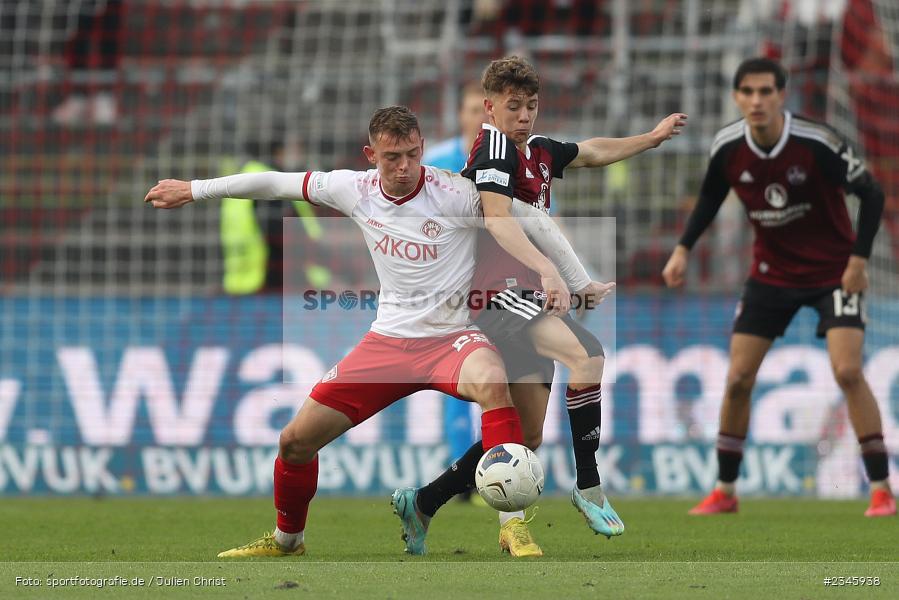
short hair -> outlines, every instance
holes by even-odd
[[[523,93],[529,96],[539,93],[539,79],[536,69],[524,58],[514,55],[492,61],[485,69],[481,81],[484,92],[489,95],[502,94],[509,90]]]
[[[405,140],[411,138],[413,132],[421,133],[417,117],[410,109],[404,106],[390,106],[376,110],[369,123],[369,138],[372,143],[382,135],[392,140]]]
[[[784,90],[788,78],[786,70],[777,62],[771,59],[763,57],[755,57],[743,61],[739,66],[734,76],[733,83],[733,90],[739,89],[742,79],[748,74],[771,73],[775,79],[775,84],[778,90]]]
[[[464,103],[465,99],[471,96],[477,96],[483,98],[484,94],[483,88],[480,82],[474,81],[469,81],[462,86],[459,96],[459,107],[461,108]]]

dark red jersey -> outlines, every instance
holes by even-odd
[[[478,190],[498,193],[530,204],[548,213],[550,205],[550,190],[553,178],[562,178],[565,167],[577,156],[578,150],[577,144],[560,142],[541,136],[530,136],[524,153],[497,128],[485,123],[474,143],[467,162],[462,174],[474,182]],[[491,235],[485,231],[479,236],[476,268],[472,283],[472,292],[476,295],[518,286],[532,291],[541,289],[539,276],[503,250]],[[477,307],[477,297],[472,306]]]
[[[731,124],[718,131],[711,149],[711,161],[702,186],[700,201],[718,207],[732,188],[743,204],[755,234],[751,275],[756,280],[773,285],[791,287],[821,287],[839,284],[855,241],[855,237],[845,202],[844,191],[852,192],[854,184],[867,180],[865,164],[852,148],[829,126],[786,112],[783,133],[773,149],[761,149],[753,140],[744,119]],[[700,230],[690,224],[681,242],[690,248]]]

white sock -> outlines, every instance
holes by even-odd
[[[510,519],[514,518],[525,519],[525,514],[523,511],[513,512],[503,512],[501,511],[498,513],[499,517],[499,522],[501,526],[505,525]]]
[[[277,528],[276,527],[274,534],[275,541],[284,549],[290,551],[296,549],[304,540],[304,533],[303,531],[296,533],[286,533]]]
[[[729,496],[735,496],[735,483],[726,483],[719,480],[716,483],[716,488],[723,492],[725,494]]]
[[[872,491],[879,489],[890,491],[889,480],[887,479],[877,481],[870,481],[870,487]]]

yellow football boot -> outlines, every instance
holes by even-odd
[[[527,524],[531,519],[526,521],[514,516],[501,526],[499,539],[499,543],[502,551],[507,551],[514,557],[539,557],[543,555],[542,549],[536,543],[533,539],[528,529]]]
[[[304,543],[300,543],[297,548],[291,551],[283,550],[276,541],[273,533],[265,533],[262,537],[245,545],[221,552],[216,557],[221,558],[248,557],[270,557],[293,556],[303,555],[305,551]]]

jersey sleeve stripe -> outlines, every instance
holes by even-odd
[[[794,128],[797,127],[809,132],[813,132],[827,140],[829,145],[833,145],[839,148],[844,142],[843,137],[831,127],[829,125],[808,119],[800,115],[794,115],[793,124]]]
[[[829,148],[834,153],[838,152],[841,145],[841,143],[832,136],[824,136],[820,130],[805,127],[793,124],[794,125],[791,131],[796,136],[821,142],[823,144]]]
[[[491,160],[501,160],[505,158],[507,149],[507,137],[500,132],[492,128],[488,129],[489,141],[489,153],[488,158]]]
[[[740,120],[720,130],[716,135],[713,141],[710,151],[710,156],[714,156],[719,151],[721,147],[728,143],[740,138],[744,135],[744,122]]]
[[[303,199],[309,203],[317,206],[317,204],[310,199],[308,191],[308,184],[312,174],[312,171],[307,171],[305,174],[303,179],[302,192]]]

